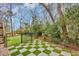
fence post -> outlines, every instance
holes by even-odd
[[[23,43],[22,39],[22,35],[23,35],[21,32],[21,43]]]
[[[31,44],[33,41],[33,37],[32,39],[33,35],[31,32]]]
[[[32,42],[32,33],[31,35],[31,44]]]
[[[4,37],[4,47],[7,47],[7,34],[5,34]]]

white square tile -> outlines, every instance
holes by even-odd
[[[37,46],[33,44],[32,47],[33,47]]]
[[[41,45],[37,45],[41,48],[43,45],[39,44]]]
[[[55,52],[51,52],[50,55],[51,56],[59,56],[59,54]]]
[[[43,44],[40,42],[38,42],[38,44]]]
[[[63,51],[61,51],[61,54],[65,56],[71,56],[71,53]]]
[[[25,44],[23,43],[21,43],[20,46]]]
[[[43,42],[46,44],[48,44],[48,42]]]
[[[24,56],[22,54],[18,54],[20,55],[16,55],[19,56]]]
[[[16,46],[16,48],[20,48],[22,46]]]
[[[44,48],[39,48],[38,50],[42,51],[46,50]]]
[[[14,46],[10,46],[10,47],[7,48],[9,49],[14,48]]]
[[[45,44],[47,46],[51,46],[49,44]]]
[[[31,53],[26,56],[37,56],[35,54]]]
[[[26,45],[22,47],[24,47],[25,48],[29,46],[27,45]]]
[[[33,41],[35,43],[38,41]]]
[[[29,49],[30,52],[33,52],[37,49],[34,48]]]
[[[48,50],[53,51],[55,49],[52,47],[47,47]]]
[[[15,49],[13,50],[11,50],[10,53],[13,53],[19,50]]]
[[[43,52],[42,52],[37,56],[49,56]]]
[[[18,51],[22,52],[21,53],[25,52],[27,49],[24,48]]]
[[[57,46],[55,44],[51,44],[53,46]]]
[[[62,50],[62,48],[56,47],[55,48],[55,49],[60,50]]]
[[[33,42],[32,44],[35,45],[37,43]]]

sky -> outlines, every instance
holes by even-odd
[[[12,10],[14,14],[17,13],[15,16],[13,16],[12,20],[13,18],[13,24],[16,25],[12,27],[14,27],[14,31],[15,30],[20,27],[19,19],[20,20],[22,18],[25,20],[27,21],[25,22],[29,22],[30,25],[32,21],[32,17],[30,16],[32,16],[30,10],[32,10],[38,6],[37,11],[39,12],[37,12],[40,16],[41,18],[43,16],[41,12],[42,12],[42,10],[40,6],[37,5],[39,4],[23,4],[19,6],[14,6],[16,7],[12,9]],[[23,17],[21,17],[21,16],[22,16]]]
[[[31,25],[32,19],[32,15],[31,11],[34,11],[35,7],[36,9],[35,13],[38,15],[38,19],[43,19],[44,17],[43,13],[44,9],[45,8],[42,8],[42,6],[37,4],[37,3],[32,4],[34,3],[30,4],[29,3],[23,4],[24,3],[20,4],[22,3],[14,4],[12,2],[12,4],[0,4],[0,7],[3,5],[3,6],[7,6],[5,7],[0,8],[0,11],[1,9],[4,13],[4,10],[6,12],[10,7],[10,5],[12,5],[12,10],[14,15],[12,16],[13,24],[13,30],[18,30],[16,29],[20,28],[20,22],[19,22],[21,18],[24,20],[26,21],[24,22],[29,22],[30,26]],[[55,12],[57,11],[53,11],[53,15]],[[45,15],[47,15],[46,13]],[[50,21],[50,18],[49,19]]]

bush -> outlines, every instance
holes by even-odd
[[[59,32],[55,32],[51,34],[52,36],[52,38],[56,38],[60,39],[60,35]]]
[[[79,39],[78,37],[75,41],[77,46],[79,47]]]
[[[69,45],[69,40],[68,39],[64,39],[63,42],[64,45],[67,46]]]
[[[75,44],[75,39],[71,38],[68,39],[69,43],[74,44]]]
[[[61,39],[56,38],[55,37],[52,41],[57,44],[61,43]]]

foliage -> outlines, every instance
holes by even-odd
[[[68,8],[65,10],[65,16],[67,20],[66,20],[67,26],[68,26],[68,31],[69,31],[69,34],[70,36],[74,37],[72,38],[71,41],[69,41],[70,43],[74,44],[75,43],[76,45],[79,45],[79,39],[78,39],[78,36],[79,36],[79,5],[75,5],[69,8]],[[75,38],[74,40],[73,38]],[[77,38],[77,39],[76,38]],[[78,39],[78,40],[77,40]]]
[[[53,38],[60,38],[60,31],[57,25],[55,24],[54,24],[52,29],[52,33],[51,33]]]

